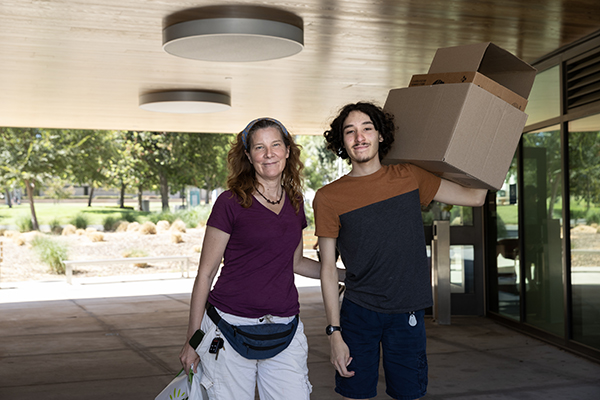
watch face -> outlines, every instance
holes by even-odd
[[[336,326],[336,327],[330,325],[326,327],[326,331],[327,335],[331,335],[334,331],[341,331],[341,328]]]

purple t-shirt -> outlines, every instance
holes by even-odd
[[[217,198],[207,224],[231,235],[224,253],[224,260],[220,275],[209,297],[209,302],[222,311],[242,317],[255,318],[270,314],[274,316],[287,317],[295,315],[299,312],[298,293],[294,283],[293,262],[294,252],[300,242],[303,230],[307,225],[303,205],[297,215],[286,193],[284,205],[280,213],[276,214],[254,199],[250,208],[243,208],[230,191],[226,191]]]

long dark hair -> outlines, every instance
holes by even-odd
[[[352,111],[359,111],[369,116],[374,125],[375,129],[381,134],[383,141],[379,143],[379,151],[378,153],[380,161],[388,153],[394,140],[395,128],[393,116],[385,111],[380,107],[372,103],[363,102],[348,104],[341,109],[337,117],[330,123],[330,129],[323,133],[327,143],[327,148],[343,159],[347,159],[349,164],[351,162],[343,143],[343,125],[345,120]]]

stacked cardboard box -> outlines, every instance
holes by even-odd
[[[409,88],[391,89],[383,109],[394,115],[397,129],[395,143],[384,160],[386,164],[410,162],[464,186],[497,190],[502,186],[527,119],[527,115],[523,113],[537,70],[510,53],[491,43],[478,44],[438,49],[427,75],[414,75]]]

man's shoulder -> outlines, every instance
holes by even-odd
[[[321,188],[317,190],[317,194],[322,193],[320,194],[327,193],[337,190],[337,189],[344,180],[344,176],[343,176],[339,178],[321,187]]]

